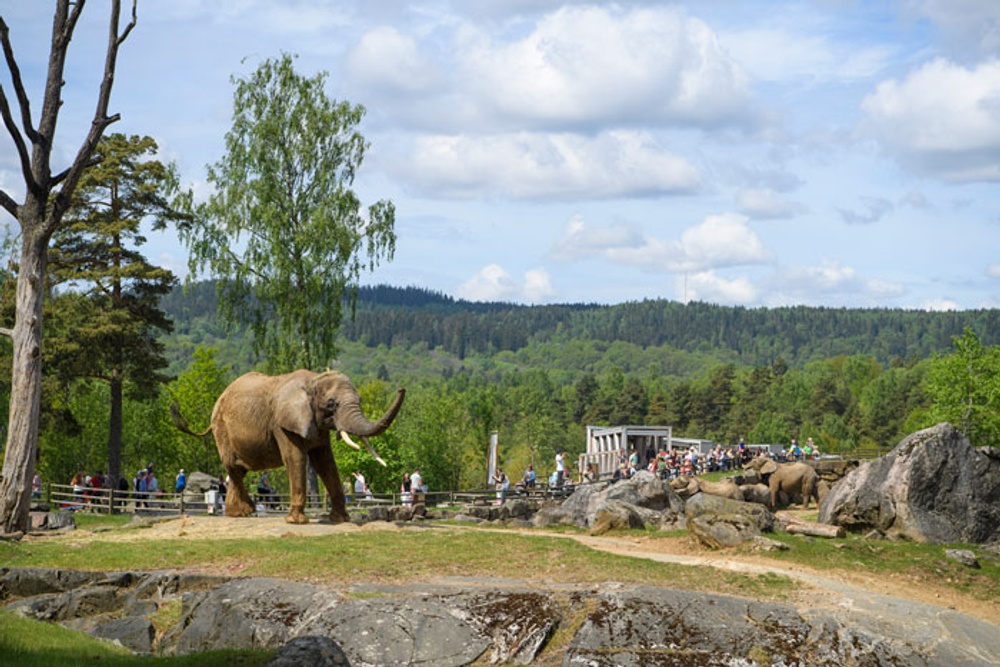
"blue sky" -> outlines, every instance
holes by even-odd
[[[329,96],[363,104],[368,111],[362,129],[372,145],[355,186],[365,203],[389,197],[397,206],[395,259],[365,277],[365,282],[423,287],[461,298],[525,303],[618,302],[663,298],[755,307],[793,305],[946,309],[1000,307],[1000,4],[994,0],[937,0],[777,2],[773,0],[591,3],[530,0],[327,1],[177,0],[139,3],[138,25],[121,50],[111,107],[123,118],[108,131],[151,135],[159,142],[163,160],[177,162],[185,184],[204,197],[206,165],[220,160],[231,119],[233,76],[247,76],[262,60],[294,53],[299,74],[328,73]],[[93,111],[107,30],[104,3],[89,2],[70,53],[54,171],[64,167],[79,146]],[[0,8],[37,112],[51,28],[52,3],[0,0]],[[152,261],[186,276],[186,252],[171,233],[152,233],[144,250]],[[0,186],[20,202],[24,189],[6,131],[0,137]],[[5,67],[0,81],[11,98]]]

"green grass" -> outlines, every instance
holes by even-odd
[[[87,570],[127,570],[187,569],[245,576],[304,578],[340,584],[363,582],[399,583],[437,577],[489,577],[559,583],[595,584],[610,580],[621,582],[709,590],[740,595],[760,588],[755,576],[741,575],[723,583],[710,569],[671,565],[595,551],[567,538],[523,535],[501,530],[484,531],[435,529],[416,531],[377,531],[318,537],[281,537],[246,540],[227,539],[205,540],[136,540],[115,542],[112,550],[104,540],[76,543],[56,539],[19,543],[0,543],[0,561],[11,567],[39,567]],[[784,584],[774,583],[775,596],[783,596],[794,583],[786,578]]]
[[[80,665],[99,665],[111,667],[222,667],[230,666],[251,667],[264,667],[274,655],[275,651],[256,651],[238,650],[216,651],[180,657],[144,657],[132,655],[127,649],[54,624],[28,619],[0,608],[0,654],[3,665],[10,667],[70,667]]]
[[[805,565],[820,570],[850,572],[862,572],[897,581],[928,582],[952,589],[973,599],[992,601],[1000,599],[1000,558],[992,557],[981,549],[981,545],[957,544],[939,545],[902,541],[867,540],[859,536],[849,536],[843,539],[814,539],[782,533],[775,533],[768,536],[791,546],[790,550],[770,552],[768,557],[780,561]],[[974,569],[961,564],[945,555],[947,549],[965,549],[979,554],[980,568]]]

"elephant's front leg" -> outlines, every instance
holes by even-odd
[[[308,453],[313,466],[323,481],[329,494],[331,502],[331,508],[329,519],[333,524],[350,521],[346,508],[346,500],[341,483],[337,464],[329,444],[312,449]]]
[[[280,445],[283,461],[287,469],[290,491],[290,504],[289,511],[285,522],[297,524],[310,523],[304,511],[306,502],[306,457],[300,448],[287,440]]]

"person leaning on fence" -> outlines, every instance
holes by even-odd
[[[417,467],[411,475],[411,486],[415,504],[422,503],[424,498],[425,488],[420,470]]]
[[[401,497],[401,501],[404,505],[408,506],[412,505],[412,482],[410,474],[406,472],[404,472],[403,478],[400,489]]]
[[[498,504],[503,504],[506,500],[507,493],[509,489],[509,480],[504,472],[498,467],[494,476],[494,480],[496,485]]]
[[[146,506],[145,500],[147,491],[147,471],[143,469],[138,471],[135,479],[134,480],[134,484],[135,510]]]
[[[269,474],[266,470],[258,480],[257,486],[258,502],[269,508],[276,506],[277,500],[269,480]]]
[[[522,477],[522,484],[525,489],[530,490],[534,489],[536,485],[536,474],[532,465],[529,464],[526,469]]]

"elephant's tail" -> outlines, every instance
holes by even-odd
[[[180,412],[180,409],[176,402],[175,402],[170,405],[170,412],[171,418],[175,426],[184,433],[197,437],[202,437],[211,432],[212,428],[210,425],[207,429],[200,433],[192,431],[187,421]]]

